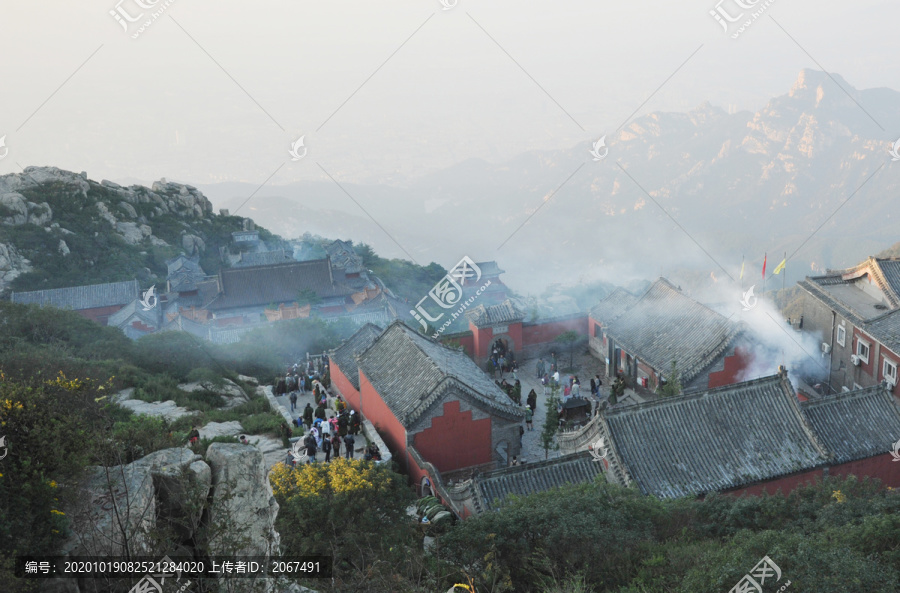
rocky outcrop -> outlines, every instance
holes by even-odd
[[[29,223],[41,226],[52,220],[52,209],[46,202],[38,203],[30,202],[21,194],[14,192],[0,194],[0,223],[9,226],[18,226]]]
[[[268,556],[279,551],[280,536],[275,529],[275,521],[279,508],[267,477],[268,473],[261,450],[248,445],[221,443],[213,443],[207,450],[207,461],[212,469],[213,496],[210,511],[210,519],[213,523],[229,526],[225,532],[215,535],[210,543],[210,550],[219,555],[245,555]]]
[[[211,422],[199,429],[201,438],[211,439],[222,436],[233,436],[241,434],[244,430],[239,421],[229,421],[225,422]]]
[[[149,549],[148,532],[155,526],[156,502],[152,478],[147,468],[133,465],[91,468],[81,486],[82,495],[78,499],[76,506],[68,511],[73,535],[63,546],[62,553],[74,556],[120,556],[129,554],[139,554]]]
[[[182,237],[182,245],[185,251],[189,254],[202,253],[206,247],[205,242],[198,236],[186,233]]]
[[[278,505],[274,498],[261,452],[257,448],[245,445],[215,443],[209,447],[205,460],[186,447],[158,451],[127,465],[106,468],[96,467],[89,471],[73,509],[66,509],[71,520],[72,534],[63,547],[62,555],[103,556],[146,555],[158,537],[175,543],[180,556],[209,552],[223,556],[246,555],[266,556],[277,553],[280,539],[275,527]],[[104,590],[101,581],[58,580],[48,584],[48,591],[72,593],[92,593]],[[291,590],[267,578],[261,583],[267,591]],[[249,591],[254,582],[248,579],[234,582],[237,587],[233,591]]]
[[[148,468],[152,477],[157,501],[157,526],[170,529],[180,541],[190,541],[197,535],[211,486],[211,469],[203,459],[187,448],[162,450],[147,456],[133,463],[133,467]]]
[[[126,187],[107,180],[99,182],[89,180],[86,173],[79,174],[52,167],[27,167],[23,172],[0,175],[0,225],[19,227],[28,224],[39,226],[54,237],[54,242],[41,245],[14,244],[23,256],[35,262],[43,262],[70,255],[84,261],[88,265],[94,265],[94,259],[79,252],[81,245],[67,241],[64,245],[58,241],[74,233],[60,226],[67,226],[86,236],[98,236],[113,232],[131,246],[146,247],[147,255],[151,246],[169,247],[172,240],[190,253],[204,253],[210,240],[204,233],[206,227],[195,223],[210,222],[214,215],[211,203],[196,187],[160,180],[147,187],[136,185]],[[6,293],[12,280],[34,269],[0,251],[0,294]],[[53,206],[70,199],[79,203],[78,216],[62,207],[62,214],[54,213]],[[179,235],[170,219],[157,223],[152,219],[165,215],[174,216],[184,229]],[[169,240],[154,235],[154,228]]]
[[[121,399],[117,401],[119,405],[128,409],[135,414],[162,417],[169,421],[173,421],[184,416],[191,415],[197,413],[180,407],[172,400],[157,402],[146,402],[142,400],[132,399]]]
[[[26,273],[32,270],[31,262],[19,254],[14,246],[10,244],[0,243],[0,292],[2,292],[9,283],[21,274]]]
[[[223,378],[224,384],[220,387],[215,385],[210,382],[202,381],[181,384],[177,385],[180,390],[188,392],[201,391],[206,391],[218,394],[224,398],[225,402],[224,408],[227,409],[249,402],[249,397],[239,386],[229,379]]]

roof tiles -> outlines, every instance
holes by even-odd
[[[629,353],[645,362],[655,369],[664,373],[669,369],[672,361],[676,361],[683,382],[688,382],[714,361],[733,341],[741,333],[741,327],[723,316],[683,294],[662,277],[654,283],[641,298],[608,325],[607,333]]]
[[[778,375],[743,383],[605,412],[603,416],[616,460],[627,475],[627,481],[635,481],[643,493],[665,498],[671,498],[730,489],[817,467],[827,462],[829,455],[827,448],[818,440],[800,408],[787,377]]]
[[[451,390],[464,393],[489,411],[511,419],[521,419],[524,414],[521,408],[513,405],[506,394],[462,351],[449,348],[413,330],[400,321],[394,321],[359,358],[358,366],[400,422],[410,428],[426,410]]]
[[[836,463],[844,463],[886,453],[892,450],[892,443],[900,437],[900,411],[893,398],[881,384],[869,388],[826,396],[801,403],[801,407],[814,429],[828,449],[834,454]]]
[[[80,310],[120,305],[125,305],[140,297],[140,289],[137,280],[128,281],[27,292],[14,292],[11,296],[12,301],[17,303],[30,304],[48,305],[63,309]]]

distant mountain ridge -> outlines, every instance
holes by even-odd
[[[607,134],[608,159],[593,163],[587,142],[566,150],[525,153],[499,166],[474,159],[426,176],[405,187],[342,185],[390,233],[390,238],[331,182],[264,188],[252,203],[255,218],[282,234],[310,229],[321,234],[359,237],[383,252],[397,251],[393,239],[416,258],[446,263],[463,253],[502,261],[512,283],[520,286],[536,273],[561,277],[654,277],[661,272],[687,267],[720,273],[719,263],[736,277],[743,254],[758,271],[764,252],[772,260],[803,247],[788,265],[789,281],[828,267],[846,266],[898,240],[896,196],[900,193],[900,163],[892,163],[888,151],[900,132],[900,92],[885,88],[857,90],[839,76],[804,69],[786,94],[772,99],[760,111],[730,113],[706,103],[687,113],[652,113],[635,119],[617,133]],[[497,254],[498,246],[540,207],[540,211]],[[205,186],[208,195],[217,195],[216,186]],[[696,240],[716,261],[704,255]]]

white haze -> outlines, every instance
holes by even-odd
[[[293,212],[302,214],[274,231],[295,238],[306,232],[370,243],[381,255],[451,266],[465,254],[477,260],[496,259],[508,273],[505,280],[522,294],[539,294],[550,284],[624,283],[682,269],[715,268],[688,233],[736,273],[739,261],[733,253],[720,255],[710,231],[725,214],[710,203],[704,224],[683,230],[648,203],[630,228],[575,234],[545,217],[554,210],[575,221],[592,206],[564,189],[543,205],[531,197],[511,202],[505,222],[515,226],[535,213],[519,233],[498,249],[506,235],[480,217],[478,207],[455,211],[465,227],[425,224],[422,212],[442,203],[441,186],[427,182],[412,192],[402,192],[430,174],[476,159],[503,164],[526,152],[560,150],[588,143],[652,112],[687,112],[707,101],[728,111],[755,110],[787,90],[804,67],[840,73],[854,88],[900,87],[900,73],[891,44],[900,15],[900,2],[780,0],[738,40],[727,37],[709,14],[715,0],[625,3],[567,0],[552,3],[460,0],[455,9],[443,12],[437,0],[221,3],[210,0],[179,0],[139,39],[130,39],[110,16],[115,0],[50,1],[0,4],[0,28],[6,59],[0,62],[3,91],[0,127],[10,154],[0,162],[0,175],[31,165],[50,165],[120,182],[149,184],[162,177],[200,187],[235,182],[235,192],[221,185],[206,191],[214,204],[250,217],[284,196],[290,182],[319,182],[322,190],[302,195],[260,225],[273,226]],[[792,238],[765,236],[765,211],[747,225],[779,250],[798,245],[815,227],[803,228]],[[534,185],[549,197],[570,171],[553,171]],[[287,149],[302,134],[311,154],[300,162],[289,161]],[[638,209],[645,198],[636,187],[624,188],[623,207]],[[330,177],[342,184],[379,184],[380,192],[342,192]],[[310,223],[302,208],[334,212],[328,223]],[[494,199],[492,186],[470,189],[485,204]],[[849,208],[840,215],[860,215]]]

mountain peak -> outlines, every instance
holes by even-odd
[[[824,92],[823,85],[836,83],[846,90],[857,90],[838,74],[831,74],[821,71],[809,69],[802,69],[797,78],[789,93],[789,97],[801,97],[812,90],[816,90],[819,96]]]

